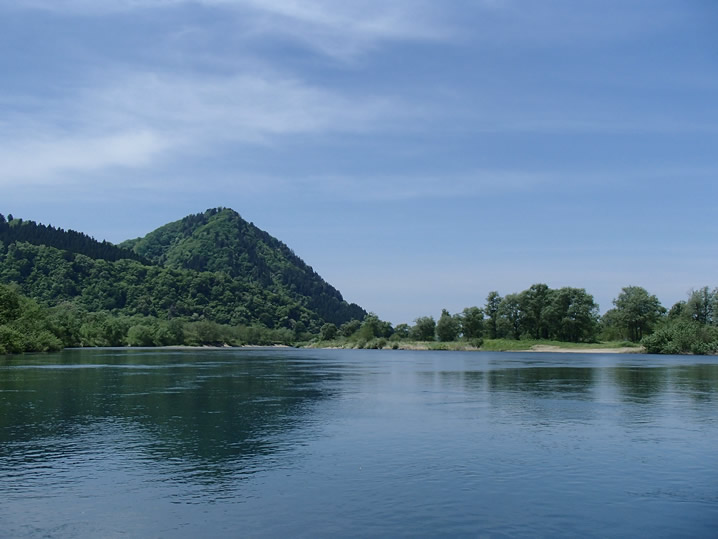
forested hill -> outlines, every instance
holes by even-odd
[[[257,286],[298,302],[315,312],[324,320],[340,324],[351,319],[362,319],[367,314],[361,307],[344,301],[340,292],[326,282],[285,244],[245,220],[236,212],[227,208],[215,208],[200,214],[191,215],[161,227],[142,238],[126,241],[120,246],[132,250],[137,254],[167,268],[199,271],[222,272],[248,285]]]
[[[233,210],[217,209],[189,217],[162,227],[144,238],[126,242],[125,247],[97,241],[84,234],[13,218],[0,217],[0,283],[18,285],[18,292],[48,307],[66,303],[87,313],[107,313],[114,316],[147,316],[162,320],[175,319],[290,330],[299,335],[306,331],[316,333],[325,322],[340,325],[352,319],[361,320],[367,315],[361,307],[345,302],[340,293],[322,279],[284,244],[244,220]]]
[[[122,248],[106,241],[101,242],[83,233],[72,230],[68,230],[38,223],[30,220],[16,219],[10,214],[7,218],[0,213],[0,242],[7,245],[17,242],[25,242],[35,245],[44,245],[77,254],[82,254],[94,259],[102,259],[112,261],[127,259],[137,260],[146,264],[151,264],[147,260],[129,249]]]

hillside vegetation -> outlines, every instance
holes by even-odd
[[[307,338],[325,323],[341,324],[353,319],[362,320],[366,313],[358,305],[346,303],[338,291],[327,283],[285,245],[228,209],[214,209],[166,225],[144,237],[119,246],[97,241],[87,235],[0,215],[0,283],[13,284],[13,292],[44,307],[63,312],[69,326],[85,327],[83,335],[78,331],[65,331],[61,337],[63,345],[169,344],[286,343]],[[203,323],[199,338],[179,334],[179,326]],[[139,340],[130,338],[130,329],[137,325],[145,327]],[[165,326],[171,322],[172,332]]]

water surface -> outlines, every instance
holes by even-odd
[[[0,359],[0,537],[313,537],[420,536],[545,537],[552,536],[715,537],[718,526],[718,362],[717,358],[599,354],[270,350],[90,350]]]

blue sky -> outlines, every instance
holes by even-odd
[[[115,242],[142,235],[165,223],[216,206],[230,207],[289,245],[347,298],[395,323],[484,303],[487,292],[516,293],[537,282],[586,288],[605,311],[624,285],[643,285],[669,307],[693,288],[718,285],[718,32],[718,3],[711,0],[465,0],[443,1],[405,0],[0,0],[0,212],[85,232]]]

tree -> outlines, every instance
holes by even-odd
[[[439,341],[448,342],[457,340],[461,328],[459,319],[453,316],[444,308],[440,317],[436,325],[436,331]]]
[[[328,341],[333,340],[336,336],[338,331],[336,325],[332,323],[326,323],[321,327],[320,332],[320,339],[324,341]]]
[[[0,285],[0,324],[5,324],[18,318],[21,314],[20,299],[18,292],[9,286]]]
[[[565,287],[558,290],[552,291],[550,304],[544,309],[544,316],[550,337],[560,341],[575,342],[584,342],[594,340],[598,329],[598,306],[595,302],[593,296],[587,293],[585,289]]]
[[[545,311],[551,302],[551,296],[553,291],[545,284],[534,284],[529,289],[522,292],[519,296],[520,307],[523,315],[522,324],[523,326],[522,330],[535,339],[546,339],[549,335],[549,329],[545,319]]]
[[[404,339],[409,337],[410,328],[407,323],[398,324],[394,330],[394,334],[393,335],[395,339]]]
[[[481,308],[475,307],[468,307],[463,310],[460,317],[461,329],[461,333],[465,339],[474,339],[481,338],[483,334],[484,324],[484,312]]]
[[[706,286],[698,290],[692,291],[685,305],[685,313],[693,320],[702,324],[709,325],[715,323],[715,307],[718,306],[718,289],[711,290]]]
[[[415,320],[415,324],[411,330],[411,334],[414,339],[420,341],[433,341],[435,338],[436,323],[433,317],[420,317]]]
[[[509,294],[502,299],[498,309],[497,332],[497,337],[506,337],[519,340],[522,332],[522,324],[523,314],[520,305],[520,298],[518,294]]]
[[[389,338],[393,332],[393,330],[390,323],[380,320],[377,315],[373,313],[368,313],[361,325],[358,332],[358,337],[361,339],[370,340],[374,338]]]
[[[498,335],[498,326],[499,306],[502,300],[502,298],[497,291],[491,291],[487,297],[485,309],[485,313],[488,318],[488,328],[489,338],[496,339]]]
[[[361,321],[354,319],[342,324],[339,328],[339,334],[345,337],[349,337],[353,335],[357,331],[358,331],[361,326]]]
[[[648,293],[644,288],[636,286],[623,287],[621,294],[613,302],[616,310],[615,319],[625,334],[627,338],[634,342],[638,342],[646,335],[651,333],[655,324],[666,311],[656,296]]]

